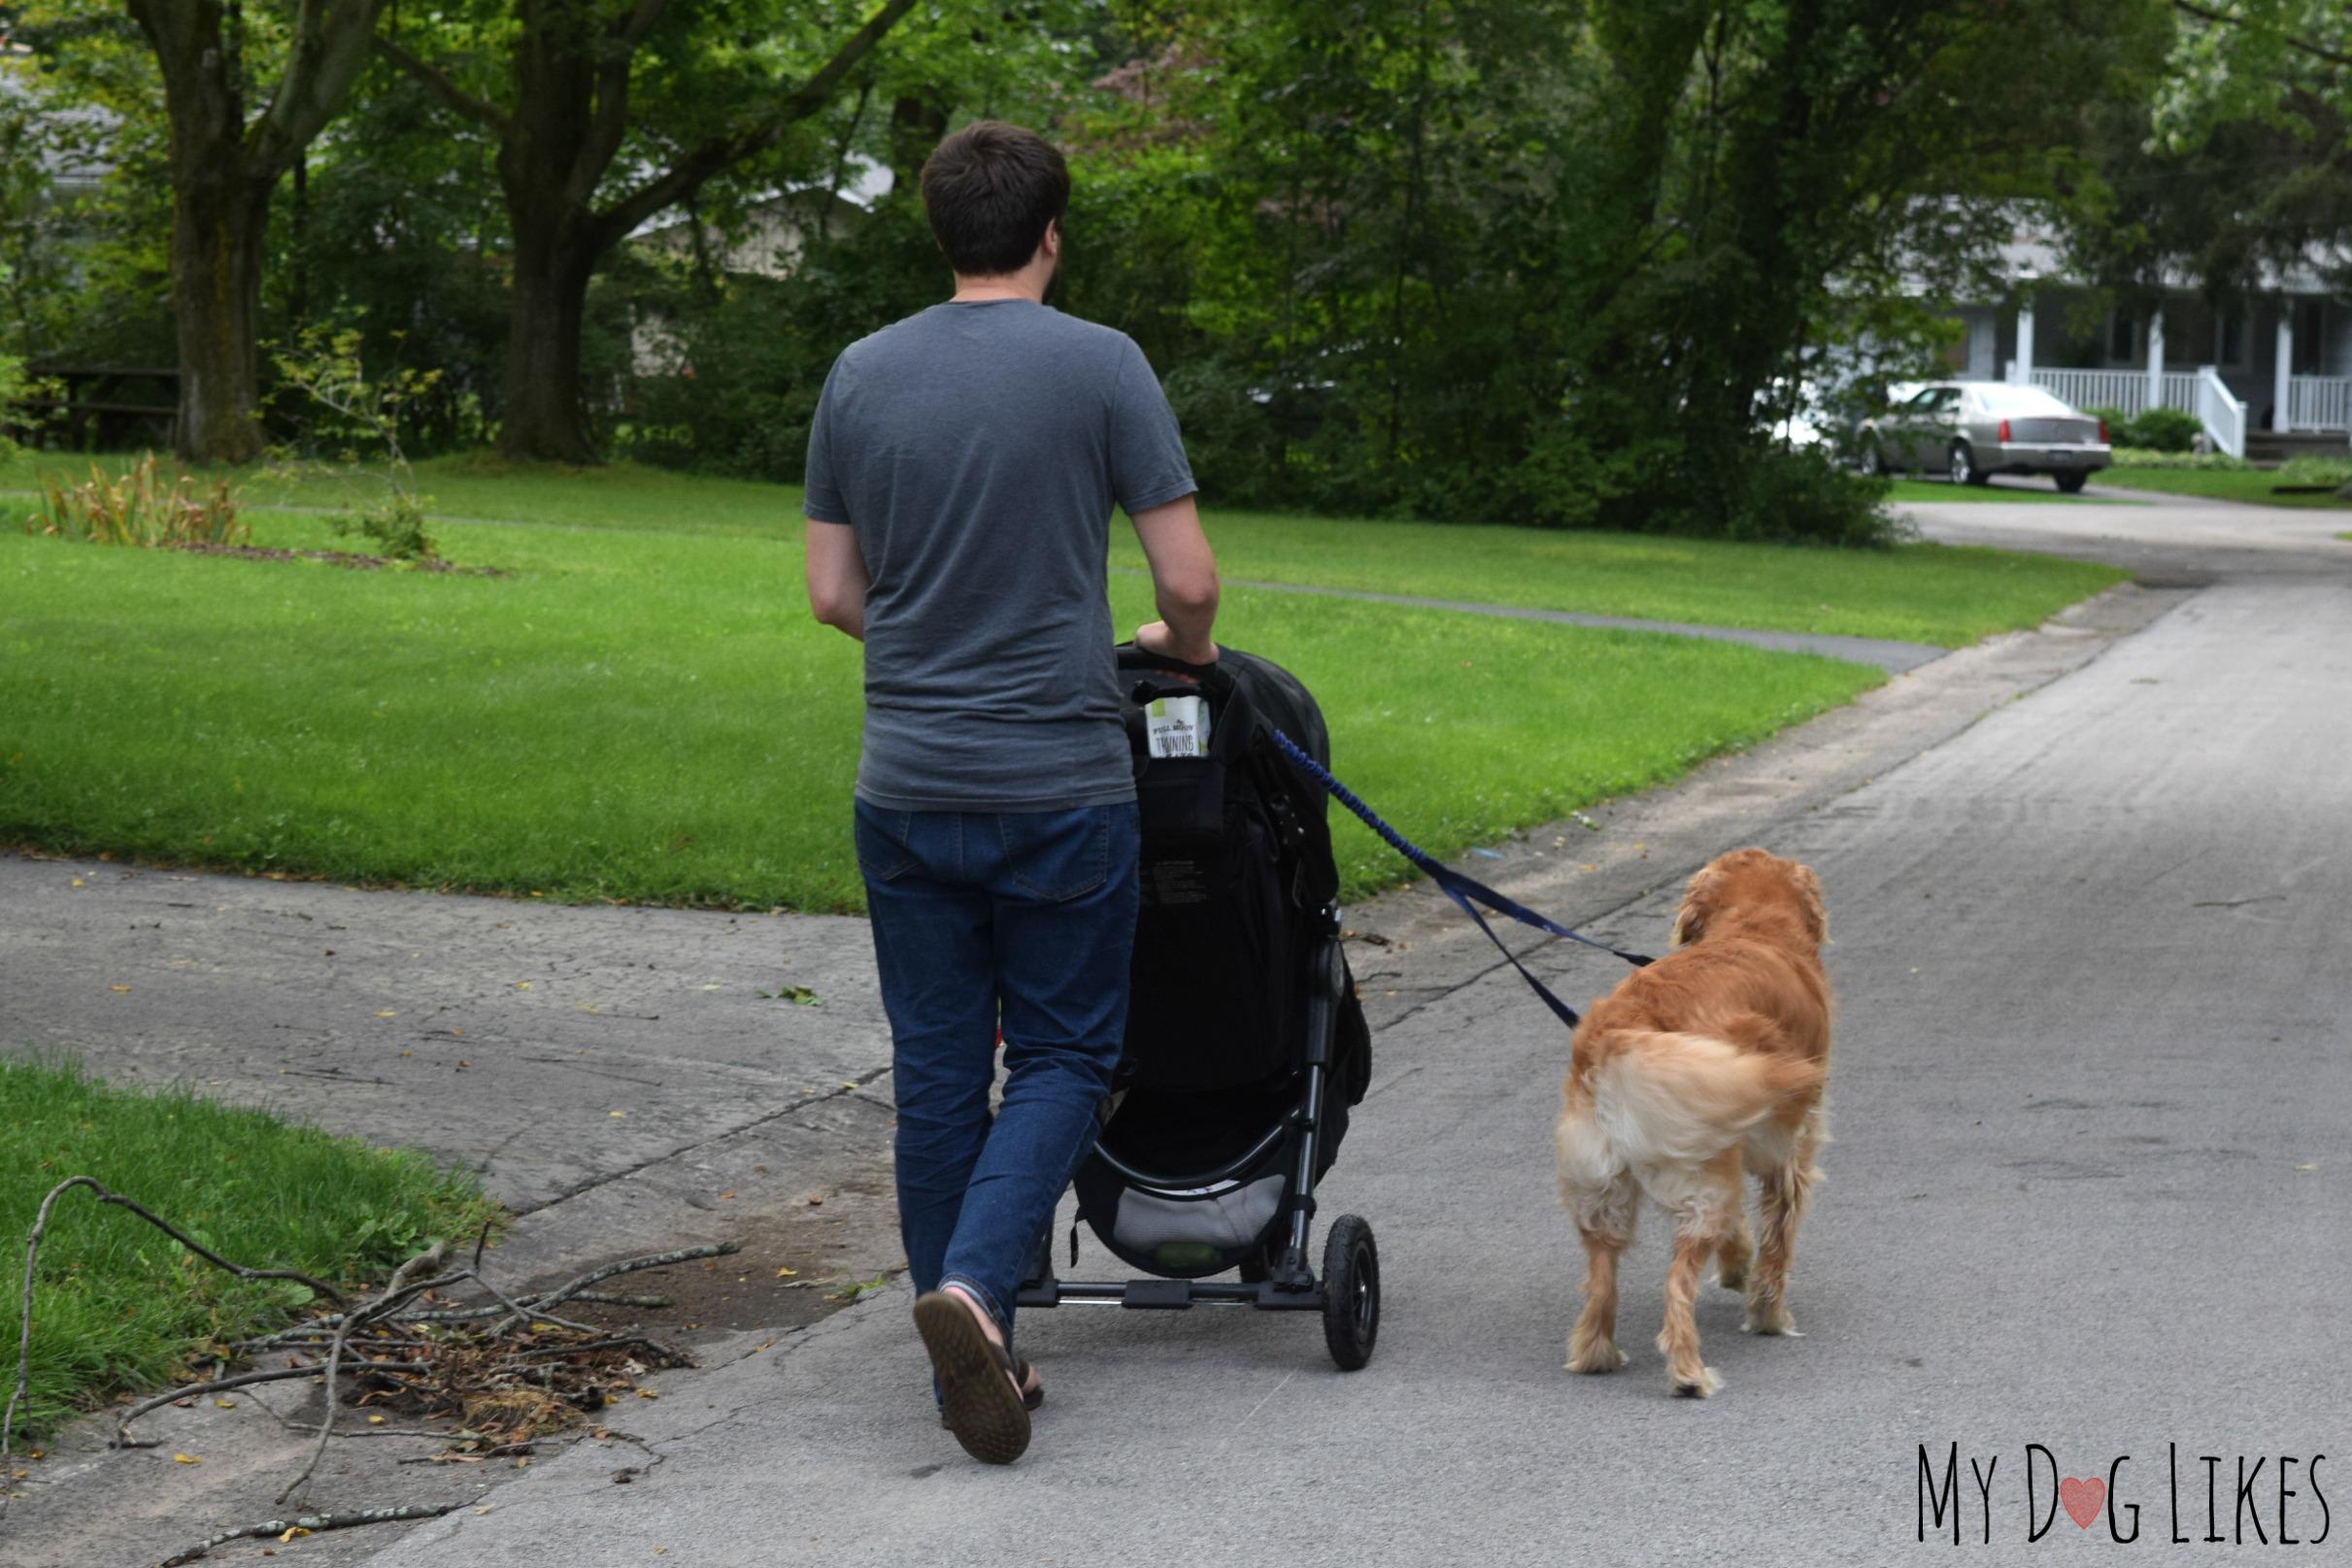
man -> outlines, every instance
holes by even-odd
[[[894,1051],[896,1177],[903,1237],[944,1421],[975,1458],[1008,1463],[1025,1451],[1043,1384],[1012,1352],[1015,1289],[1062,1191],[1088,1151],[1122,1046],[1138,894],[1136,808],[1111,646],[1105,560],[1113,503],[1129,514],[1150,566],[1160,618],[1135,632],[1142,648],[1195,665],[1213,662],[1218,584],[1174,416],[1144,356],[1126,336],[1044,306],[1060,255],[1069,180],[1061,155],[1030,131],[984,120],[944,140],[921,175],[925,213],[956,280],[953,298],[850,346],[831,369],[810,433],[806,486],[808,592],[817,617],[864,642],[866,712],[854,823]],[[988,1109],[999,1028],[1008,1074],[998,1115]]]

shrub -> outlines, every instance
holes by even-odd
[[[1882,478],[1858,476],[1825,448],[1790,449],[1770,448],[1753,459],[1721,534],[1727,538],[1858,547],[1886,547],[1900,538],[1901,529],[1884,503],[1890,484]]]
[[[2126,444],[2133,447],[2173,453],[2190,453],[2203,427],[2196,416],[2182,409],[2159,407],[2146,410],[2126,424]]]
[[[2299,456],[2288,460],[2276,471],[2275,480],[2279,484],[2302,485],[2325,484],[2342,486],[2352,483],[2352,457]]]
[[[373,377],[364,363],[362,333],[351,328],[331,332],[312,326],[273,356],[283,391],[302,394],[306,446],[314,451],[332,442],[337,460],[319,464],[353,496],[352,503],[327,520],[340,535],[368,538],[386,557],[430,562],[440,557],[425,525],[426,499],[416,492],[413,472],[400,439],[404,413],[419,399],[428,397],[440,382],[440,371],[400,368]],[[371,473],[363,463],[362,453],[382,457],[382,473]],[[361,480],[379,483],[383,489],[360,498]],[[285,471],[299,475],[300,463]]]
[[[163,481],[156,457],[151,452],[118,477],[109,478],[93,461],[88,481],[69,486],[57,480],[48,483],[36,510],[25,518],[25,531],[96,543],[151,547],[188,544],[239,545],[250,540],[250,528],[239,517],[229,483],[220,479],[199,492],[193,479],[177,471],[168,486]]]
[[[2084,407],[2079,412],[2086,417],[2098,419],[2103,424],[2112,443],[2117,446],[2142,445],[2131,439],[2132,417],[2119,408],[2112,406],[2101,405]]]
[[[2233,470],[2252,467],[2246,460],[2221,452],[2167,451],[2128,445],[2116,445],[2112,450],[2111,461],[2114,466],[2122,468],[2201,470]]]

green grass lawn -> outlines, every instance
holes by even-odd
[[[542,897],[855,911],[862,901],[845,828],[859,703],[857,649],[808,619],[801,595],[796,489],[635,469],[516,472],[480,458],[424,465],[445,554],[507,577],[379,573],[78,545],[0,529],[0,836],[51,850]],[[1711,644],[1235,588],[1228,592],[1220,637],[1295,667],[1328,709],[1339,771],[1438,853],[1451,853],[1606,796],[1642,788],[1840,702],[1880,678],[1869,668]],[[1210,519],[1226,576],[1649,617],[1879,636],[1953,645],[2038,619],[2121,575],[2075,561],[1927,545],[1865,553],[1631,536],[1225,514]],[[245,490],[259,543],[303,548],[343,544],[310,509],[334,503],[332,485],[255,479]],[[1352,896],[1397,880],[1401,863],[1349,823],[1340,838]],[[1146,582],[1123,573],[1112,584],[1120,632],[1150,617]],[[0,463],[0,489],[23,489],[52,459]],[[1114,560],[1141,565],[1122,524]]]
[[[2005,503],[2041,502],[2080,506],[2119,504],[2112,499],[2062,493],[2046,478],[1995,475],[1982,485],[1955,484],[1941,479],[1897,478],[1892,482],[1889,499],[1898,503],[1986,502]],[[2093,483],[2103,483],[2104,471]]]
[[[2140,468],[2120,468],[2103,471],[2098,483],[2136,490],[2194,496],[2268,506],[2336,510],[2352,508],[2352,504],[2330,493],[2276,495],[2270,487],[2279,481],[2270,470],[2205,470]]]
[[[807,617],[790,533],[633,531],[602,522],[572,528],[446,524],[448,553],[513,574],[491,579],[239,560],[0,534],[0,834],[52,849],[549,897],[852,911],[862,901],[846,830],[860,705],[858,650]],[[1337,770],[1437,853],[1450,853],[1600,798],[1644,787],[1847,699],[1881,677],[1859,665],[1662,636],[1574,628],[1234,589],[1219,636],[1295,668],[1327,710]],[[1403,863],[1351,823],[1341,846],[1351,894],[1396,881]],[[305,548],[327,541],[323,525],[294,514],[258,514],[260,542]],[[1121,576],[1112,586],[1121,628],[1149,617],[1147,583]]]
[[[18,1313],[23,1240],[48,1190],[70,1176],[86,1175],[156,1213],[223,1256],[250,1267],[293,1269],[334,1284],[385,1274],[433,1237],[469,1238],[496,1211],[468,1175],[439,1171],[420,1153],[386,1151],[174,1089],[155,1092],[115,1089],[65,1064],[0,1057],[0,1223],[10,1246],[6,1313],[0,1315],[0,1373],[12,1388],[19,1352]],[[252,1335],[290,1318],[312,1292],[292,1282],[243,1282],[196,1257],[138,1218],[77,1190],[58,1199],[41,1248],[34,1304],[29,1407],[18,1415],[19,1445],[116,1390],[168,1387],[212,1347]]]
[[[1995,632],[2036,625],[2055,611],[2122,580],[2116,568],[1987,549],[1912,544],[1886,550],[1833,550],[1622,534],[1217,513],[1207,519],[1221,569],[1227,579],[1291,583],[1621,617],[1880,638],[1959,648]],[[1139,568],[1143,559],[1130,535],[1114,537],[1114,562]]]
[[[1881,551],[1808,549],[1608,533],[1290,517],[1211,509],[1208,527],[1226,577],[1506,604],[1609,616],[1886,638],[1959,647],[1998,631],[2026,627],[2122,578],[2114,569],[2051,557],[1920,543]],[[688,477],[623,464],[585,471],[512,470],[488,458],[443,458],[420,466],[420,482],[439,515],[555,528],[609,529],[778,540],[797,550],[800,491],[790,486]],[[2048,489],[1999,482],[1990,493],[1933,483],[1898,482],[1898,498],[2043,499],[2087,505]],[[336,485],[255,480],[243,492],[256,505],[334,504]],[[0,463],[0,491],[29,488],[36,471],[59,468],[59,459],[23,457]],[[1129,531],[1114,526],[1114,561],[1132,568],[1143,564]]]

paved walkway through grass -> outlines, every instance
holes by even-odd
[[[1951,651],[1936,646],[1879,639],[1708,625],[1687,622],[1622,617],[1361,590],[1234,579],[1229,585],[1586,627],[1663,633],[1742,644],[1771,651],[1809,653],[1873,665],[1898,675],[1943,656]]]

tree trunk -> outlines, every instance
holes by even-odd
[[[585,297],[596,255],[568,235],[518,223],[508,339],[505,352],[500,431],[500,454],[512,461],[544,460],[587,465],[598,461],[587,421],[580,374]]]
[[[363,65],[383,0],[302,0],[292,15],[282,77],[263,114],[249,127],[244,97],[248,78],[237,16],[220,0],[128,0],[131,16],[153,49],[164,84],[174,208],[170,277],[181,374],[175,449],[188,462],[243,461],[259,454],[265,443],[255,413],[259,384],[256,330],[268,206],[275,183],[341,105]]]
[[[266,442],[255,413],[259,392],[256,329],[268,190],[254,188],[231,173],[219,177],[177,181],[170,267],[180,375],[175,449],[182,460],[192,464],[246,461],[259,454]]]
[[[245,115],[238,81],[221,59],[218,6],[197,6],[193,30],[155,38],[172,90],[166,95],[174,219],[169,249],[171,292],[181,376],[175,448],[183,462],[243,462],[258,454],[264,443],[257,417],[258,359],[255,333],[264,231],[273,175],[254,180],[244,154]]]

